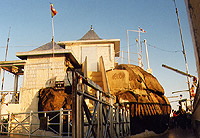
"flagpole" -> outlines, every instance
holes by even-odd
[[[52,29],[53,37],[52,35],[53,48],[53,59],[54,57],[54,28],[53,19],[53,15],[52,17]]]
[[[140,37],[140,30],[138,26],[138,32],[139,44],[139,53],[140,51],[139,56],[140,54],[139,63],[139,67],[142,67],[142,57],[141,53],[142,55],[141,50]]]

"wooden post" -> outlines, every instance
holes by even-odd
[[[14,102],[12,103],[19,102],[16,98],[17,98],[16,95],[17,95],[18,85],[18,77],[20,76],[16,75],[15,74],[14,85],[14,93],[12,95],[12,100],[10,101]]]
[[[83,95],[77,95],[77,113],[76,111],[77,117],[77,130],[76,128],[77,134],[77,138],[83,138],[84,136],[84,122],[83,107],[83,103],[82,105],[83,101]]]
[[[77,79],[74,69],[72,72],[72,138],[77,138],[77,129],[76,131],[77,125],[77,112],[76,114],[77,108]]]
[[[18,75],[15,75],[14,86],[14,91],[17,92],[18,88]]]
[[[102,74],[103,88],[104,92],[106,92],[110,93],[109,86],[107,78],[104,64],[103,58],[102,55],[99,59],[100,65],[100,71]]]
[[[77,80],[78,78],[76,73],[74,72],[76,71],[72,71],[72,78],[73,82],[72,87],[72,96],[73,94],[72,101],[72,137],[75,138],[82,138],[84,135],[84,123],[83,108],[83,104],[82,106],[83,100],[83,95],[78,95],[77,88]],[[79,88],[80,88],[83,86],[81,85]]]

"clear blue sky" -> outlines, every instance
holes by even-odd
[[[46,43],[51,41],[52,35],[50,7],[50,2],[54,4],[54,7],[58,13],[54,18],[55,32],[55,41],[67,41],[80,39],[90,28],[92,24],[96,33],[103,39],[121,39],[121,50],[127,51],[127,41],[126,30],[137,30],[138,26],[144,29],[147,33],[141,35],[141,40],[147,39],[147,43],[150,44],[148,48],[149,52],[150,66],[152,68],[154,76],[157,78],[165,90],[166,96],[171,96],[172,91],[187,89],[186,77],[167,69],[161,67],[162,63],[179,69],[185,71],[186,69],[183,55],[180,51],[182,51],[182,47],[176,15],[173,0],[74,0],[27,0],[0,0],[1,11],[0,14],[1,19],[0,26],[0,61],[4,60],[9,27],[11,27],[10,41],[9,45],[8,60],[16,60],[15,53],[18,52],[29,51]],[[181,24],[189,68],[189,72],[194,75],[197,74],[193,48],[184,0],[177,0],[177,5],[179,12]],[[136,52],[136,45],[135,40],[139,34],[131,32],[129,33],[130,41],[130,51],[134,53]],[[6,74],[7,77],[5,81],[6,84],[5,89],[12,90],[13,86],[8,84],[14,76]],[[137,61],[137,56],[132,54],[131,55],[131,60]],[[146,68],[145,54],[143,55],[145,67]],[[184,93],[184,98],[188,97],[188,94]],[[165,52],[167,51],[178,51],[180,52]],[[130,62],[133,64],[138,64],[135,62]],[[172,107],[177,107],[174,103]],[[127,59],[123,61],[127,63]],[[177,99],[169,99],[172,101]]]

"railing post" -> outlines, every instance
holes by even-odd
[[[100,138],[100,102],[98,101],[99,102],[98,106],[97,115],[97,138]],[[100,98],[99,91],[95,92],[97,93],[97,100],[101,99]]]
[[[120,129],[119,116],[119,105],[117,103],[116,110],[116,130],[119,137],[120,137]]]
[[[131,129],[130,126],[131,128],[130,123],[130,114],[131,116],[130,111],[131,108],[128,109],[128,110],[128,116],[127,114],[128,118],[128,130],[129,128],[128,133],[130,137],[131,133]],[[130,107],[130,105],[128,106]]]
[[[32,117],[33,111],[30,111],[29,118],[29,138],[31,138],[32,128]]]
[[[121,108],[120,110],[120,121],[119,119],[120,123],[119,121],[120,125],[120,134],[123,138],[124,135],[123,134],[123,113]]]
[[[1,128],[0,132],[2,133],[3,131],[2,132],[3,127],[2,124],[3,126],[3,122],[0,118]],[[0,115],[0,117],[1,117],[1,116]]]
[[[69,110],[67,115],[68,119],[68,135],[66,136],[70,136],[70,116],[71,114]]]
[[[47,129],[48,131],[49,121],[49,116],[47,116]]]
[[[78,93],[78,91],[81,91],[81,93],[83,89],[82,88],[83,84],[82,86],[82,78],[80,77],[76,74],[75,73],[76,82],[77,82],[76,84],[77,88],[73,90],[76,90],[76,96],[73,97],[76,98],[76,112],[75,110],[76,118],[76,136],[77,138],[81,138],[84,137],[84,125],[83,110],[83,95]]]
[[[123,123],[124,121],[123,126],[124,135],[122,136],[127,136],[127,130],[126,132],[127,128],[127,116],[125,107],[124,106],[122,112],[123,110]]]
[[[99,92],[99,119],[98,117],[99,121],[99,138],[102,138],[103,136],[103,120],[102,107],[103,107],[102,102],[102,94],[103,93]]]
[[[60,108],[60,117],[59,130],[59,138],[63,137],[62,136],[63,130],[63,108]]]
[[[84,136],[84,115],[83,102],[84,98],[82,94],[77,94],[77,118],[78,116],[77,121],[78,121],[77,124],[78,138],[83,138]],[[79,84],[80,89],[78,90],[84,93],[84,88],[83,88],[84,86],[82,82],[82,78],[78,78],[80,79]]]
[[[12,119],[11,115],[13,114],[9,113],[8,124],[8,136],[10,136],[10,132],[11,122],[11,117]]]
[[[114,133],[113,120],[113,106],[114,102],[112,96],[110,99],[110,107],[111,105],[110,112],[110,119],[109,117],[110,123],[110,133],[112,138],[114,137]]]

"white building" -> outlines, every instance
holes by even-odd
[[[115,57],[119,56],[120,46],[120,39],[101,39],[94,31],[92,27],[80,40],[72,41],[62,41],[57,43],[50,42],[35,49],[31,51],[25,52],[17,52],[16,56],[22,60],[14,61],[4,61],[0,62],[0,67],[5,70],[15,75],[15,82],[14,93],[20,88],[17,87],[18,83],[18,76],[23,74],[23,86],[20,90],[19,94],[11,94],[13,95],[11,99],[15,102],[9,102],[7,109],[8,112],[21,112],[38,111],[38,93],[39,89],[53,86],[55,83],[55,81],[64,81],[66,87],[69,83],[66,74],[66,67],[69,59],[75,68],[81,68],[81,64],[85,61],[85,57],[87,56],[87,63],[88,67],[87,70],[94,72],[99,72],[99,57],[103,57],[106,71],[115,67]],[[4,97],[8,99],[10,94],[8,94]],[[7,103],[2,103],[3,105]]]
[[[88,59],[88,70],[91,71],[99,71],[98,68],[98,63],[99,57],[103,57],[106,70],[108,70],[114,68],[115,61],[115,57],[117,57],[119,56],[120,46],[120,40],[118,39],[101,39],[95,32],[92,27],[91,28],[80,40],[72,41],[64,41],[58,42],[58,44],[65,47],[65,49],[70,49],[79,62],[82,63],[84,62],[86,55]]]

